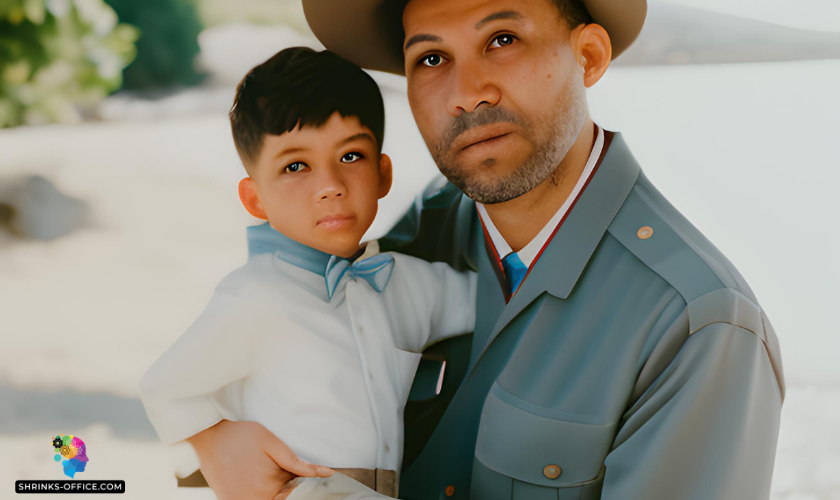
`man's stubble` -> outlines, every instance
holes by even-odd
[[[560,163],[569,151],[583,128],[588,113],[584,86],[575,80],[576,75],[570,75],[560,98],[553,108],[547,125],[535,126],[532,121],[498,106],[479,106],[473,113],[464,113],[456,117],[451,128],[431,150],[432,156],[441,172],[470,198],[484,204],[500,203],[514,199],[530,191],[550,177],[555,184],[560,171]],[[497,122],[512,122],[526,132],[534,148],[527,158],[510,174],[488,180],[481,175],[470,175],[452,158],[451,145],[457,136],[470,128]],[[481,165],[491,168],[498,161],[494,158],[486,158]]]

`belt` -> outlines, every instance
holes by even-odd
[[[395,471],[383,469],[343,468],[333,468],[334,471],[339,472],[363,484],[373,490],[379,493],[393,498],[397,497],[398,486]],[[176,477],[178,487],[207,487],[209,486],[200,469],[185,477]]]
[[[343,474],[363,484],[373,490],[379,493],[393,498],[397,498],[398,485],[395,471],[386,469],[336,468],[334,470]]]

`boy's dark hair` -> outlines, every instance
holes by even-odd
[[[356,116],[362,124],[372,131],[380,152],[384,134],[384,103],[378,87],[374,80],[358,66],[329,51],[316,51],[307,47],[292,47],[280,51],[265,62],[253,68],[238,85],[234,102],[229,115],[236,148],[247,170],[259,155],[265,134],[279,135],[293,130],[298,126],[322,126],[336,110],[343,117]]]

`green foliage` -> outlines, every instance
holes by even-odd
[[[82,120],[82,111],[121,86],[122,70],[136,55],[135,43],[139,32],[130,25],[120,24],[114,11],[101,0],[0,0],[0,127],[53,122],[74,123]]]
[[[203,28],[193,3],[188,0],[105,0],[116,12],[120,20],[138,27],[141,33],[137,46],[137,58],[124,71],[124,89],[144,89],[174,85],[191,85],[200,82],[204,75],[197,73],[192,62],[200,49],[197,41],[198,35]]]

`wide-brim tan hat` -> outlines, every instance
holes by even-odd
[[[402,26],[402,12],[409,0],[303,0],[303,9],[309,25],[315,35],[327,49],[364,68],[404,75],[404,63],[402,47],[405,35]],[[647,13],[647,0],[583,0],[595,22],[603,27],[608,32],[612,45],[612,58],[614,59],[630,46],[641,31]]]

